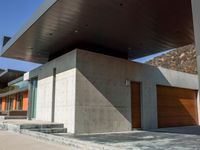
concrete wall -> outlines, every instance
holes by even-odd
[[[125,81],[138,81],[142,84],[141,88],[142,129],[148,129],[157,128],[157,103],[156,84],[193,89],[198,89],[197,76],[170,70],[160,68],[156,68],[151,66],[137,63],[113,57],[81,50],[75,50],[56,59],[29,73],[27,80],[38,76],[38,89],[37,100],[36,119],[39,120],[51,121],[52,111],[53,68],[57,68],[55,87],[55,122],[64,123],[70,133],[75,133],[79,134],[84,133],[98,133],[107,132],[130,131],[132,130],[131,109],[131,91],[130,84],[126,86]]]
[[[138,81],[142,83],[142,91],[141,96],[142,100],[142,129],[148,129],[157,128],[157,101],[156,86],[157,84],[162,85],[179,87],[191,89],[198,89],[198,83],[197,76],[161,68],[157,68],[147,65],[132,62],[125,60],[104,55],[81,50],[77,50],[77,69],[76,92],[76,102],[75,125],[75,129],[76,133],[96,133],[107,132],[128,131],[132,130],[131,121],[131,91],[130,85],[126,87],[125,81]]]
[[[36,120],[38,120],[51,121],[52,115],[52,110],[53,76],[53,71],[55,67],[56,69],[55,94],[55,122],[62,123],[64,123],[66,128],[67,127],[69,132],[74,133],[75,107],[75,90],[76,68],[75,70],[76,62],[76,51],[72,51],[72,52],[66,54],[30,72],[27,78],[32,79],[30,78],[38,77],[38,84],[36,110]]]

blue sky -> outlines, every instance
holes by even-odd
[[[137,59],[136,59],[132,61],[143,63],[147,62],[147,61],[152,59],[152,58],[160,56],[169,52],[170,51],[172,51],[174,49],[170,50],[158,53],[147,56]]]
[[[0,44],[2,41],[2,39],[4,35],[12,37],[28,20],[30,17],[44,1],[45,0],[0,0],[0,17],[1,21],[0,26]],[[0,68],[14,69],[17,70],[29,71],[39,66],[38,65],[38,64],[16,60],[4,58],[0,58]],[[161,53],[152,55],[142,58],[134,60],[134,61],[143,63],[149,60],[166,52]]]
[[[37,9],[41,4],[45,0],[0,0],[0,42],[2,42],[2,38],[4,35],[12,37],[20,28],[24,24],[25,24],[30,17]],[[35,64],[22,61],[18,61],[4,58],[0,58],[0,68],[16,69],[17,70],[29,71],[39,66],[37,65],[39,64]]]

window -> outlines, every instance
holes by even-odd
[[[31,91],[30,89],[31,95],[31,100],[30,98],[31,104],[31,118],[35,118],[36,116],[36,105],[37,101],[36,103],[37,99],[37,88],[38,80],[39,79],[35,78],[31,80]]]
[[[2,98],[0,98],[0,111],[2,111]]]
[[[6,110],[8,111],[13,110],[13,105],[14,95],[10,95],[12,96],[7,96],[6,98],[7,106]]]
[[[22,110],[23,108],[23,93],[18,93],[17,96],[17,110]]]

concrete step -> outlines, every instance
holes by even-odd
[[[18,120],[21,119],[19,120],[23,119],[27,119],[27,117],[25,116],[0,116],[0,120]]]
[[[64,128],[64,124],[60,124],[52,123],[54,124],[48,123],[50,124],[24,124],[20,125],[20,129],[38,129],[51,128],[49,129],[54,128]]]
[[[67,128],[41,128],[39,129],[30,129],[30,131],[32,131],[44,133],[48,134],[61,133],[67,133]]]

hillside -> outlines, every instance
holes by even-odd
[[[147,62],[145,63],[155,66],[159,66],[165,68],[174,70],[184,72],[193,74],[197,74],[197,66],[196,55],[196,51],[194,45],[188,45],[169,52],[160,56],[154,58],[154,59]]]

